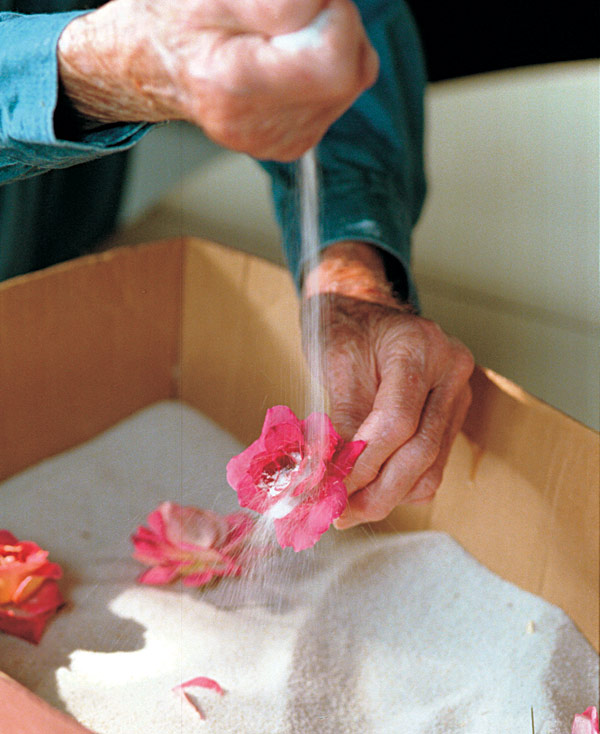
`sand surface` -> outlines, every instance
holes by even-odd
[[[537,734],[567,734],[574,714],[598,703],[598,657],[562,611],[490,573],[444,533],[427,532],[375,537],[364,528],[342,533],[330,530],[314,549],[297,554],[288,549],[265,561],[249,579],[227,580],[207,591],[139,586],[135,580],[142,567],[131,558],[130,534],[163,499],[228,512],[237,510],[236,495],[225,483],[225,463],[243,447],[199,413],[176,401],[154,404],[86,444],[44,462],[0,485],[0,525],[47,548],[66,573],[60,585],[69,604],[51,623],[39,647],[0,634],[0,669],[100,734],[228,733],[243,734],[422,734],[426,731],[467,734],[530,734],[533,706]],[[216,679],[227,691],[224,697],[202,690],[192,692],[207,716],[203,723],[191,706],[171,691],[173,686],[200,674]]]

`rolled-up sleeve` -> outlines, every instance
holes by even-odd
[[[320,180],[321,248],[341,240],[357,240],[376,245],[384,252],[389,277],[402,297],[417,305],[417,295],[410,272],[410,243],[412,230],[419,216],[425,196],[425,180],[423,160],[423,100],[426,76],[418,34],[412,17],[405,3],[400,0],[358,0],[358,5],[368,34],[380,57],[380,74],[374,86],[361,95],[352,108],[331,127],[319,145]],[[301,281],[303,268],[296,182],[296,165],[264,162],[264,167],[271,174],[276,212],[282,228],[284,247],[289,267],[298,285]]]
[[[57,52],[58,38],[67,24],[84,11],[28,15],[6,12],[0,13],[0,184],[44,172],[51,169],[69,166],[131,147],[151,126],[144,124],[125,124],[109,125],[82,133],[77,140],[60,140],[55,135],[54,117],[59,91]]]

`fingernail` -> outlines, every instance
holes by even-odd
[[[352,527],[358,523],[349,518],[340,517],[333,522],[334,527],[338,530],[343,530],[348,529]]]

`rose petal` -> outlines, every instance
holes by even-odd
[[[307,460],[307,464],[305,468],[305,475],[294,488],[293,495],[298,496],[304,494],[308,496],[319,486],[326,476],[328,472],[328,466],[324,461],[316,460]]]
[[[198,714],[201,720],[205,720],[206,717],[203,711],[200,707],[198,703],[185,691],[181,691],[184,698],[195,710]]]
[[[158,508],[148,515],[147,522],[149,528],[154,534],[157,540],[166,541],[166,532],[164,516],[164,503],[158,506]]]
[[[140,541],[137,536],[132,536],[135,550],[133,556],[135,558],[139,561],[148,565],[160,564],[165,559],[165,553],[163,548],[155,543],[151,543],[144,541]]]
[[[243,546],[250,538],[254,530],[255,524],[253,519],[246,513],[242,512],[238,512],[225,516],[229,527],[225,542],[221,549],[224,555],[229,555],[240,550]]]
[[[13,594],[12,600],[14,604],[19,604],[32,596],[46,579],[42,576],[29,576],[23,579]]]
[[[582,714],[575,715],[571,734],[598,734],[599,730],[599,721],[597,709],[592,706],[586,709]]]
[[[0,606],[0,631],[18,637],[34,644],[38,644],[42,637],[46,626],[54,614],[54,611],[49,611],[30,617],[11,616],[4,610]]]
[[[229,575],[217,569],[209,569],[200,573],[195,573],[181,576],[183,585],[190,587],[201,587],[206,585],[211,582],[214,578],[218,578],[224,576]]]
[[[192,679],[176,686],[172,690],[175,692],[180,692],[188,702],[196,711],[202,720],[206,718],[198,703],[189,695],[185,689],[189,687],[200,687],[215,691],[220,695],[224,695],[225,692],[219,684],[213,679],[202,676]]]
[[[167,502],[161,505],[163,517],[165,524],[165,536],[168,541],[174,544],[187,543],[207,548],[220,543],[224,538],[227,531],[227,524],[224,518],[210,511],[188,506],[183,507],[174,503]]]
[[[301,442],[303,437],[300,421],[288,406],[281,405],[277,405],[267,409],[261,433],[263,437],[274,428],[280,427],[281,425],[286,426],[292,431],[293,429]]]
[[[225,695],[225,690],[213,679],[204,676],[200,676],[189,680],[174,687],[173,691],[182,690],[189,687],[199,687],[209,689],[214,691],[221,695]]]
[[[176,579],[180,574],[180,569],[178,564],[169,565],[156,566],[142,573],[138,578],[138,582],[143,584],[158,585],[164,585],[169,583]]]
[[[355,462],[366,446],[366,441],[359,440],[345,443],[335,454],[332,460],[332,465],[341,480],[348,475],[354,466]]]
[[[17,538],[11,533],[7,530],[3,529],[0,532],[0,545],[15,545],[19,542]]]
[[[38,590],[34,595],[18,606],[18,608],[28,615],[32,615],[44,613],[48,611],[53,611],[64,604],[64,602],[58,585],[55,580],[47,580]]]
[[[264,448],[260,437],[241,453],[231,458],[228,463],[226,469],[226,475],[229,485],[234,488],[242,485],[247,475],[248,468],[255,456],[264,452]]]
[[[304,437],[300,423],[294,416],[294,422],[288,422],[271,426],[267,431],[263,433],[263,442],[265,453],[277,454],[299,452],[303,451],[304,443]]]
[[[310,454],[327,463],[332,457],[337,445],[341,442],[341,438],[334,428],[329,416],[323,413],[311,413],[302,423],[302,427],[309,450]]]
[[[236,490],[240,507],[250,509],[261,514],[267,511],[270,506],[276,501],[276,498],[272,499],[267,493],[258,489],[257,484],[251,477],[248,472],[238,485],[230,485]]]
[[[324,495],[319,501],[312,505],[306,504],[299,505],[283,518],[274,520],[277,539],[282,548],[290,546],[297,552],[312,547],[327,530],[333,521],[342,514],[347,502],[347,492],[342,482],[331,482],[323,491]]]
[[[265,419],[263,425],[260,436],[242,452],[234,457],[228,462],[226,471],[228,483],[235,489],[242,483],[247,472],[248,467],[257,454],[265,452],[264,437],[270,431],[272,427],[280,423],[284,423],[299,424],[298,420],[289,407],[285,406],[274,406],[266,411]]]
[[[31,541],[19,541],[13,534],[6,530],[1,530],[0,535],[0,604],[2,611],[2,622],[0,629],[33,642],[38,642],[48,620],[62,599],[54,580],[63,575],[59,565],[48,561],[48,552]],[[47,586],[48,581],[52,581],[53,586]]]
[[[57,610],[64,602],[56,580],[47,580],[40,587],[35,594],[19,605],[9,604],[0,606],[0,630],[28,641],[37,644],[40,640],[47,624]]]

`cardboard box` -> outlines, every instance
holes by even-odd
[[[299,342],[297,296],[288,273],[255,257],[206,242],[187,239],[113,250],[0,284],[0,481],[45,458],[87,440],[137,410],[164,398],[179,398],[202,411],[246,444],[258,437],[266,408],[282,402],[301,414],[306,373]],[[563,608],[598,651],[599,619],[599,441],[596,433],[537,400],[502,377],[478,367],[473,377],[474,400],[463,432],[456,441],[438,498],[428,507],[400,507],[377,528],[382,532],[430,528],[447,531],[493,572]],[[20,728],[1,732],[73,732],[85,730],[13,681],[0,676],[0,722],[18,721]]]

